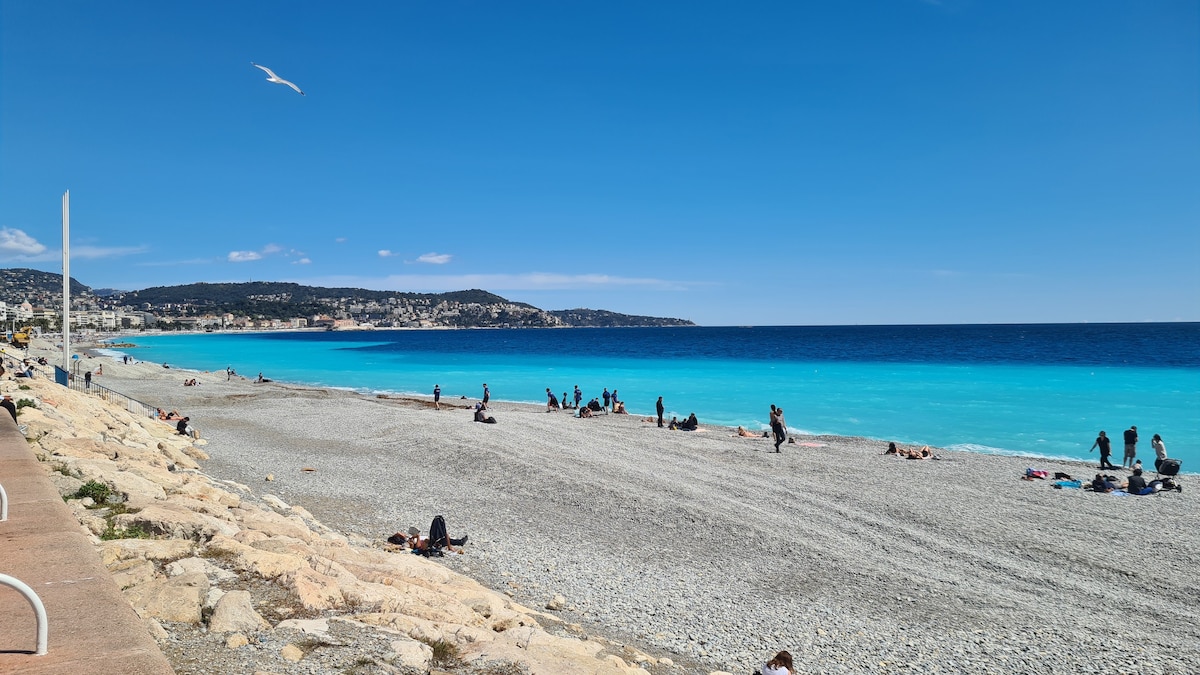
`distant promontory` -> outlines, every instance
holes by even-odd
[[[352,288],[327,288],[280,282],[206,283],[155,287],[134,291],[93,289],[72,278],[72,325],[105,330],[146,328],[218,330],[324,327],[331,329],[357,329],[411,327],[650,327],[695,325],[686,319],[629,315],[603,310],[583,309],[545,310],[477,289],[443,293],[413,293]],[[57,331],[61,322],[62,275],[29,269],[0,269],[0,307],[6,319]]]

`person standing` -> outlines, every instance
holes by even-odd
[[[1101,430],[1098,436],[1089,452],[1095,450],[1098,446],[1100,450],[1100,464],[1099,468],[1104,469],[1115,469],[1116,467],[1112,465],[1109,458],[1111,453],[1111,439],[1108,438],[1105,431]]]
[[[85,388],[90,389],[92,378],[92,371],[86,371],[84,378],[85,384]]]
[[[775,451],[780,453],[780,446],[784,441],[786,437],[786,432],[783,421],[782,413],[782,409],[778,409],[773,403],[770,407],[769,422],[775,441]]]
[[[607,388],[605,387],[602,394],[603,404],[603,408],[606,413],[610,405],[611,395]]]
[[[580,407],[583,395],[578,385],[575,385],[573,394],[574,398],[575,408],[578,409]]]
[[[490,399],[490,391],[487,384],[483,383],[482,409],[486,410],[488,407],[488,403]]]
[[[1124,454],[1123,465],[1132,468],[1136,457],[1136,446],[1138,441],[1137,426],[1132,426],[1124,432],[1125,453]]]
[[[1156,471],[1160,471],[1162,463],[1167,459],[1167,455],[1164,442],[1159,434],[1154,434],[1151,442],[1152,448],[1156,454],[1156,458],[1154,463]]]
[[[656,406],[657,418],[657,424],[660,429],[664,426],[664,408],[663,397],[659,396],[657,400]]]
[[[441,392],[440,385],[436,384],[433,390],[433,398],[435,409],[440,410],[440,402]]]

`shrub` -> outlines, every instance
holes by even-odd
[[[23,399],[18,400],[15,405],[18,415],[20,414],[22,409],[27,407],[31,407],[37,409],[36,402],[30,399],[21,398]]]
[[[137,525],[129,528],[116,528],[110,521],[107,529],[98,537],[102,540],[131,539],[151,539],[152,535],[141,527]]]
[[[73,496],[78,499],[90,498],[97,504],[105,504],[109,498],[113,495],[113,491],[107,484],[91,480],[79,488]]]

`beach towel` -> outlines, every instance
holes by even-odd
[[[1082,489],[1082,482],[1078,480],[1058,480],[1053,483],[1053,487],[1057,489]]]

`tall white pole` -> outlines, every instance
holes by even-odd
[[[63,356],[62,369],[70,374],[70,281],[69,258],[69,189],[63,194],[62,211],[62,238],[63,244],[62,248],[63,308],[62,330],[63,342]]]

